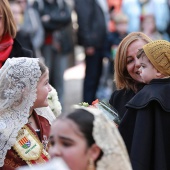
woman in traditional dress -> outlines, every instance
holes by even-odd
[[[49,78],[49,74],[48,70],[46,66],[40,62],[38,58],[33,58],[21,57],[17,58],[7,59],[5,63],[0,70],[0,137],[0,166],[2,170],[12,170],[23,165],[29,165],[42,163],[48,161],[49,157],[48,152],[48,140],[51,122],[55,119],[53,112],[49,109],[48,105],[48,101],[47,97],[49,92],[51,91],[51,87],[48,82]]]
[[[95,108],[84,107],[80,107],[73,111],[69,114],[65,116],[58,117],[58,119],[52,124],[50,137],[49,142],[50,140],[50,145],[49,152],[52,158],[57,157],[61,157],[66,163],[71,170],[128,170],[132,170],[129,160],[125,145],[115,125],[111,120],[107,119],[101,111]]]

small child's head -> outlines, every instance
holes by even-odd
[[[157,41],[153,41],[143,46],[143,48],[139,50],[138,54],[137,54],[140,61],[141,66],[139,70],[144,83],[148,83],[147,84],[153,79],[157,79],[160,78],[169,77],[170,75],[170,42],[169,42],[165,40],[155,40]]]
[[[146,14],[141,16],[141,21],[140,19],[141,23],[140,22],[141,25],[141,31],[143,31],[147,33],[152,33],[156,31],[156,23],[155,19],[154,14]]]

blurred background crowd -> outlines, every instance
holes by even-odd
[[[60,101],[63,107],[63,112],[67,110],[72,104],[76,104],[83,101],[89,103],[89,104],[97,98],[102,99],[109,99],[111,94],[115,89],[113,80],[114,70],[114,59],[117,47],[122,39],[130,32],[139,31],[144,33],[154,40],[161,39],[170,40],[170,0],[9,0],[11,7],[17,26],[18,30],[16,39],[22,44],[22,46],[33,51],[34,57],[37,57],[44,61],[49,68],[50,76],[50,84],[57,90]]]

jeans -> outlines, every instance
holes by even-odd
[[[46,45],[44,46],[43,47],[43,55],[45,59],[45,62],[47,66],[49,69],[49,75],[50,81],[49,81],[51,85],[55,88],[58,93],[59,101],[60,101],[62,106],[63,106],[64,98],[64,72],[67,68],[68,64],[68,58],[69,54],[56,53],[58,52],[50,45]]]

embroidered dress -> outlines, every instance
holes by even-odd
[[[39,64],[37,58],[30,58],[23,57],[17,58],[7,59],[4,65],[0,70],[0,127],[0,168],[6,170],[13,170],[17,167],[28,164],[40,163],[46,161],[47,161],[48,157],[43,146],[47,146],[47,141],[51,122],[56,118],[49,107],[37,108],[33,113],[34,118],[40,130],[40,140],[38,136],[28,123],[28,120],[30,109],[33,105],[37,97],[36,92],[37,88],[37,84],[40,78],[41,74]],[[29,149],[24,152],[26,155],[21,155],[23,154],[22,149]],[[31,153],[29,157],[26,158],[27,153]],[[37,152],[37,155],[32,153]]]
[[[19,156],[18,155],[18,154],[13,147],[7,152],[7,153],[4,163],[4,167],[3,165],[2,170],[13,170],[18,167],[25,165],[26,165],[29,163],[25,161]],[[45,143],[48,143],[49,132],[50,130],[50,125],[47,119],[41,116],[37,115],[37,113],[36,112],[32,113],[34,114],[35,118],[38,123],[38,127],[40,127],[40,140],[42,144],[42,147],[44,147],[44,149],[48,150],[47,146],[48,147]],[[39,141],[39,138],[37,134],[31,127],[29,124],[26,125],[36,137]],[[42,162],[44,161],[46,160],[42,160]]]

